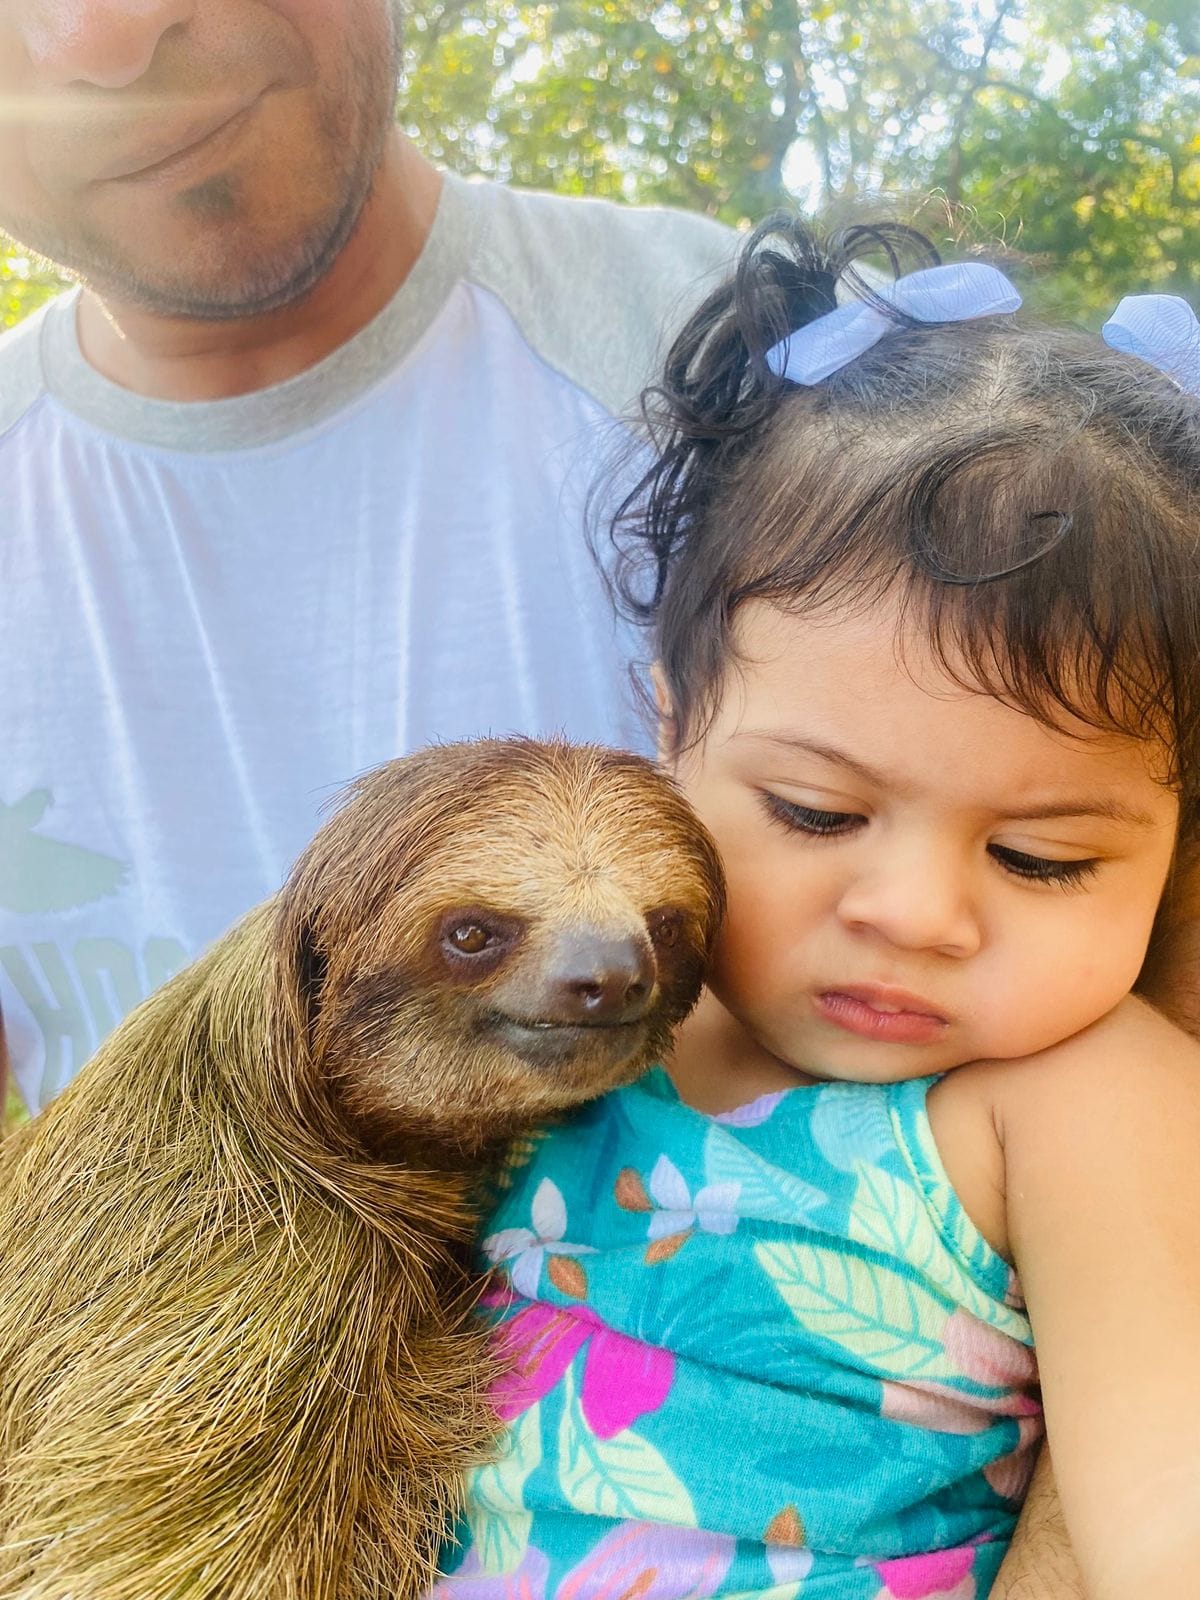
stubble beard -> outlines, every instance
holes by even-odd
[[[277,247],[269,258],[255,252],[252,242],[239,251],[237,236],[253,238],[253,227],[236,180],[222,174],[187,191],[178,202],[213,231],[217,246],[205,282],[161,271],[151,275],[140,269],[136,259],[114,249],[113,241],[90,229],[70,241],[29,238],[29,246],[106,299],[113,298],[157,316],[204,321],[231,321],[259,316],[301,300],[326,276],[353,233],[370,194],[393,123],[400,50],[398,11],[390,0],[386,12],[389,50],[371,53],[356,38],[349,47],[346,70],[319,106],[318,120],[321,149],[330,163],[326,180],[333,202],[305,233]]]

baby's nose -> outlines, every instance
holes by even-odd
[[[852,928],[873,931],[898,948],[913,950],[933,950],[960,958],[975,954],[983,941],[979,920],[966,882],[954,864],[932,860],[919,855],[904,861],[895,861],[855,881],[845,892],[838,911],[844,924]]]

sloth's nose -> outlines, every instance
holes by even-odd
[[[567,1023],[612,1024],[637,1021],[645,1014],[655,987],[656,970],[651,947],[646,939],[606,936],[598,931],[578,930],[563,938],[553,953],[546,974],[547,1000],[555,1019]]]

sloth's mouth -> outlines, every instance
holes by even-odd
[[[646,1018],[623,1021],[566,1022],[550,1019],[524,1019],[496,1013],[493,1020],[495,1024],[538,1032],[551,1031],[563,1033],[582,1034],[597,1032],[609,1032],[634,1029],[642,1026]]]
[[[648,1017],[623,1021],[565,1022],[550,1018],[520,1018],[494,1011],[483,1019],[484,1028],[530,1066],[537,1068],[569,1067],[575,1059],[618,1066],[637,1052],[646,1036]]]

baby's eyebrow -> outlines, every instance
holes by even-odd
[[[1113,799],[1097,799],[1073,801],[1011,809],[1004,811],[1005,817],[1012,820],[1051,820],[1067,817],[1096,817],[1137,828],[1153,828],[1157,820],[1144,811],[1127,806]]]
[[[888,775],[831,745],[797,735],[789,735],[756,729],[739,729],[734,737],[739,740],[750,739],[777,746],[789,751],[797,751],[813,755],[846,768],[865,781],[878,787],[887,787],[890,782]]]
[[[1075,817],[1096,817],[1134,828],[1148,829],[1157,826],[1157,820],[1146,811],[1129,806],[1111,797],[1079,799],[1003,809],[1004,819],[1016,821],[1051,820]],[[814,739],[756,729],[741,729],[735,736],[813,755],[845,768],[866,782],[877,787],[889,787],[891,781],[886,773],[835,747]]]

